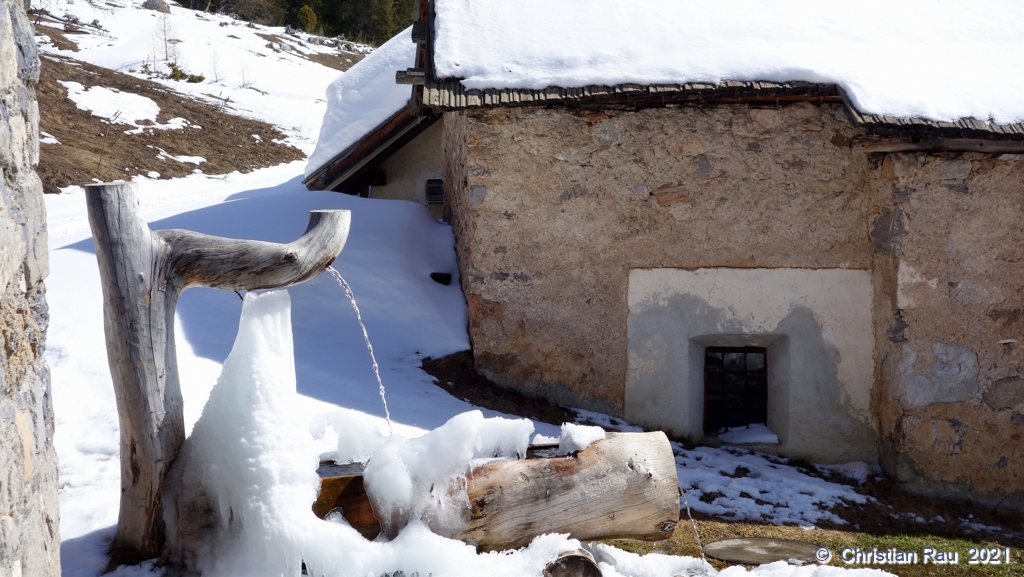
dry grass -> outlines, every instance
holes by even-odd
[[[294,37],[290,39],[284,36],[273,34],[256,33],[257,36],[266,40],[270,43],[275,43],[283,50],[285,50],[294,55],[336,70],[345,71],[349,69],[365,57],[363,54],[339,51],[332,53],[315,53],[307,54],[296,50],[291,44],[295,41]]]
[[[198,165],[159,158],[161,149],[174,156],[199,156],[207,159],[197,167],[206,174],[222,174],[234,171],[246,172],[303,158],[302,151],[276,141],[285,136],[270,124],[236,116],[213,104],[185,96],[154,82],[62,57],[44,54],[41,58],[41,77],[36,89],[40,110],[40,130],[54,136],[61,144],[41,144],[38,172],[46,192],[53,193],[69,185],[83,185],[98,180],[106,182],[157,172],[164,178],[182,177],[192,173]],[[180,130],[147,130],[140,134],[125,134],[134,126],[110,123],[78,108],[67,96],[67,89],[57,81],[76,81],[87,87],[102,86],[136,94],[152,99],[161,107],[157,122],[164,123],[175,117],[185,118],[193,125]],[[40,26],[41,33],[46,33],[57,43],[59,35]]]
[[[935,575],[954,577],[984,576],[989,577],[1007,577],[1024,575],[1024,551],[1019,543],[1015,548],[1006,540],[964,536],[956,538],[936,536],[925,532],[911,532],[873,533],[857,530],[823,529],[807,530],[792,526],[779,526],[745,522],[726,522],[701,516],[695,521],[703,543],[742,537],[764,537],[805,541],[827,547],[835,553],[844,547],[857,547],[868,550],[874,547],[879,549],[920,550],[927,545],[938,549],[960,552],[960,564],[951,566],[921,565],[895,566],[871,566],[904,577],[921,577]],[[611,545],[640,554],[659,552],[672,555],[699,556],[699,551],[691,524],[684,514],[672,537],[665,541],[651,543],[627,540],[607,541]],[[1013,547],[1011,565],[976,566],[968,565],[966,560],[968,548],[984,546]],[[858,565],[847,565],[834,556],[829,565],[841,567],[865,567]],[[719,570],[729,565],[709,557],[709,562]]]

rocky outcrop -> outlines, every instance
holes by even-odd
[[[4,2],[0,11],[0,170],[3,176],[0,182],[0,575],[43,576],[60,574],[57,487],[57,461],[52,442],[54,428],[48,369],[42,356],[48,319],[44,283],[48,264],[42,187],[34,169],[38,161],[38,110],[34,89],[39,77],[39,64],[31,26],[20,2]]]

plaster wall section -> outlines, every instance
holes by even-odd
[[[877,285],[889,314],[882,320],[889,327],[877,348],[885,355],[877,404],[887,449],[883,465],[911,491],[942,497],[972,498],[1005,509],[1024,510],[1024,225],[1024,155],[944,154],[889,154],[880,159],[869,180],[881,201],[871,227],[875,248]]]
[[[426,180],[431,179],[442,178],[442,147],[441,142],[443,130],[441,122],[435,122],[389,158],[380,166],[385,170],[387,186],[373,186],[369,195],[374,198],[392,199],[414,201],[427,206],[438,219],[442,216],[443,205],[427,205],[426,196]]]
[[[54,426],[48,369],[43,357],[48,318],[44,283],[48,263],[42,186],[33,168],[38,162],[38,110],[34,89],[40,74],[32,27],[25,14],[23,2],[0,3],[0,173],[0,374],[0,575],[51,576],[60,575],[57,486],[57,459],[52,445]]]
[[[629,274],[632,269],[765,268],[870,269],[873,247],[864,226],[874,205],[863,193],[869,161],[848,147],[855,132],[839,105],[803,103],[762,108],[745,105],[658,108],[635,111],[576,111],[558,108],[489,109],[445,114],[445,129],[466,151],[446,161],[446,186],[470,315],[470,331],[478,369],[500,384],[538,393],[562,403],[623,415],[625,408]]]
[[[768,426],[779,436],[779,446],[762,448],[819,462],[877,461],[877,424],[870,407],[874,373],[871,272],[857,269],[639,269],[631,271],[628,298],[629,367],[625,388],[625,419],[699,441],[703,435],[704,399],[704,351],[707,346],[755,346],[768,348]]]

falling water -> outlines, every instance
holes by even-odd
[[[360,311],[351,288],[338,271],[329,265],[327,269],[336,280],[343,290],[357,316],[357,320],[362,330],[363,337],[372,362],[372,367],[376,377],[379,387],[379,392],[385,413],[385,417],[389,427],[389,432],[393,433],[393,428],[390,420],[390,416],[385,396],[385,389],[381,379],[378,365],[368,335],[366,328],[362,320]]]
[[[692,526],[700,553],[702,560],[706,562],[706,558],[703,550],[703,546],[700,539],[696,524],[694,519],[687,499],[685,490],[680,489],[680,493],[683,498],[683,501],[687,511],[688,516]]]

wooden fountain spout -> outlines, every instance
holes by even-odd
[[[288,244],[222,238],[183,230],[150,230],[139,209],[134,183],[86,185],[86,199],[102,284],[106,344],[120,422],[121,498],[117,532],[111,551],[111,563],[133,563],[160,555],[165,539],[161,499],[166,474],[177,455],[185,438],[183,412],[174,341],[174,319],[177,300],[183,289],[199,286],[231,290],[273,289],[300,283],[318,275],[334,261],[346,242],[350,226],[349,210],[312,211],[305,234]]]

